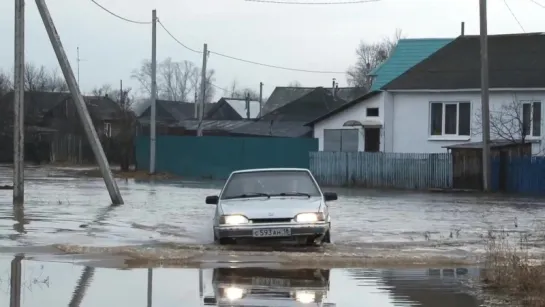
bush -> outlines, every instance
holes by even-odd
[[[488,232],[486,243],[486,262],[484,276],[484,282],[490,288],[509,294],[522,301],[524,305],[534,307],[545,307],[545,267],[544,262],[540,259],[531,258],[530,248],[532,245],[529,241],[529,234],[515,234],[504,231],[498,233]]]

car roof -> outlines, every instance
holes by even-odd
[[[303,168],[260,168],[258,169],[248,169],[238,170],[231,173],[234,174],[243,173],[262,172],[273,172],[290,171],[309,172],[311,172],[307,169]]]

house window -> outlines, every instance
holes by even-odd
[[[366,116],[369,117],[378,117],[379,115],[379,108],[367,108],[366,111]]]
[[[432,102],[430,105],[430,134],[433,136],[470,136],[471,104],[468,102]]]
[[[107,137],[111,137],[111,123],[104,123],[104,135]]]
[[[541,106],[541,102],[526,102],[528,103],[523,103],[522,108],[522,131],[525,136],[541,137],[541,112],[542,114]]]
[[[359,133],[359,129],[324,129],[324,151],[343,152],[358,152]]]

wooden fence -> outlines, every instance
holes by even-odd
[[[430,189],[434,188],[445,189],[452,187],[452,159],[449,153],[428,154],[396,153],[337,152],[309,152],[310,169],[320,184],[335,186],[359,186],[373,188]]]
[[[508,157],[503,160],[499,158],[492,159],[491,178],[491,184],[492,190],[501,192],[525,194],[530,195],[545,195],[545,157],[516,157],[510,158]]]

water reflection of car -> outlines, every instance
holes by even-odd
[[[235,306],[239,307],[250,306],[254,307],[258,306],[291,307],[312,305],[320,307],[335,306],[335,304],[327,303],[327,293],[329,289],[329,277],[330,271],[326,269],[300,269],[296,270],[253,268],[218,268],[213,270],[212,284],[215,296],[204,297],[204,305],[220,306]]]
[[[327,202],[337,199],[337,193],[323,193],[309,170],[289,168],[277,169],[260,169],[244,170],[233,172],[227,180],[219,196],[210,196],[206,197],[206,203],[217,205],[214,220],[214,240],[222,244],[232,243],[242,239],[277,240],[308,244],[331,243],[330,229],[331,221]]]

